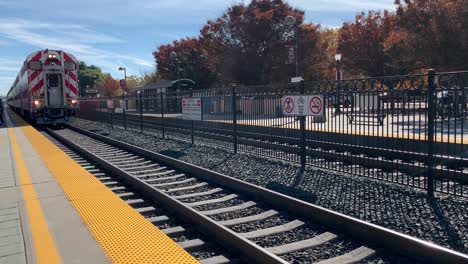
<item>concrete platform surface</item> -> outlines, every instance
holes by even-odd
[[[111,263],[105,253],[89,231],[65,195],[63,191],[52,176],[39,155],[33,148],[23,132],[7,116],[6,120],[9,127],[0,126],[0,264],[11,263]],[[46,245],[45,233],[35,234],[35,230],[39,230],[48,234],[52,240],[52,247],[46,247],[37,245]],[[45,226],[38,228],[41,214],[44,219]],[[29,177],[28,181],[20,177]],[[58,257],[54,258],[55,250]],[[39,206],[34,205],[35,201]]]

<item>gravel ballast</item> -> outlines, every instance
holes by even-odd
[[[438,194],[436,198],[429,199],[423,190],[353,175],[309,167],[302,174],[298,165],[283,161],[250,154],[241,153],[234,155],[230,148],[213,144],[205,144],[206,140],[197,139],[194,147],[187,140],[187,136],[170,133],[170,138],[163,139],[156,135],[143,135],[138,132],[125,130],[118,128],[111,129],[107,124],[98,123],[86,120],[76,119],[72,124],[82,128],[92,130],[97,133],[163,154],[243,180],[269,188],[348,215],[444,246],[461,252],[468,253],[468,200],[464,198]],[[215,209],[212,204],[205,209]]]

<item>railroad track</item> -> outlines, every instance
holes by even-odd
[[[467,263],[468,259],[466,255],[356,219],[233,178],[137,147],[84,130],[74,128],[47,132],[62,144],[119,178],[118,182],[103,175],[97,175],[106,179],[105,184],[116,190],[116,184],[123,183],[133,189],[142,196],[159,204],[172,214],[185,221],[187,225],[214,240],[223,248],[232,252],[231,256],[237,256],[243,261],[259,263],[307,263],[318,262],[323,264],[364,262],[380,259],[390,263],[410,259],[408,262],[420,261],[436,263]],[[233,260],[226,256],[211,254],[205,263],[224,263]]]
[[[48,134],[43,132],[43,134],[82,167],[92,174],[112,191],[136,210],[152,223],[162,230],[161,231],[173,239],[183,248],[192,254],[198,260],[203,264],[228,263],[229,261],[228,256],[233,259],[226,250],[224,250],[211,239],[190,227],[186,222],[179,220],[162,206],[156,202],[146,197],[114,175],[87,158],[63,144]]]
[[[411,184],[411,186],[425,188],[427,165],[427,156],[423,153],[410,151],[394,150],[386,148],[379,148],[320,140],[321,139],[306,139],[307,164],[323,168],[347,172],[396,183]],[[450,188],[459,191],[461,196],[468,196],[468,188],[463,186],[468,184],[468,158],[443,155],[434,155],[434,176],[438,179],[445,179],[446,182],[436,186],[436,190],[443,190]],[[293,156],[285,154],[297,154],[297,162],[300,149],[297,138],[285,137],[242,131],[238,131],[238,143],[244,146],[277,151],[272,157],[282,159],[287,156],[288,160]],[[194,134],[197,137],[224,142],[232,142],[232,130],[210,127],[196,127]],[[187,135],[191,135],[191,126],[167,121],[166,131]],[[134,115],[127,115],[126,122],[129,127],[140,128],[140,120]],[[145,128],[161,130],[160,122],[145,117]],[[119,125],[123,125],[123,119],[114,117],[114,121]],[[357,169],[356,165],[362,167]]]

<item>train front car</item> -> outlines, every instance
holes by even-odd
[[[42,50],[28,56],[21,71],[18,75],[17,80],[9,93],[8,97],[13,107],[26,117],[28,117],[37,124],[55,124],[66,123],[72,119],[76,114],[78,110],[78,98],[79,94],[77,77],[78,66],[78,62],[74,56],[68,53],[58,50]]]

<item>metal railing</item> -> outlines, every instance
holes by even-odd
[[[468,135],[467,106],[468,72],[437,73],[429,70],[428,74],[395,76],[334,81],[313,81],[296,84],[237,87],[190,91],[169,91],[162,93],[143,94],[118,98],[83,98],[80,103],[80,117],[146,133],[161,133],[162,137],[175,133],[190,135],[192,143],[198,138],[232,149],[234,153],[240,151],[300,163],[302,168],[308,165],[389,181],[424,189],[432,196],[434,191],[464,196],[468,196],[468,147],[466,135]],[[281,101],[282,96],[295,94],[322,94],[324,99],[324,115],[320,117],[292,117],[283,115]],[[200,97],[202,102],[202,121],[183,120],[181,98]]]

